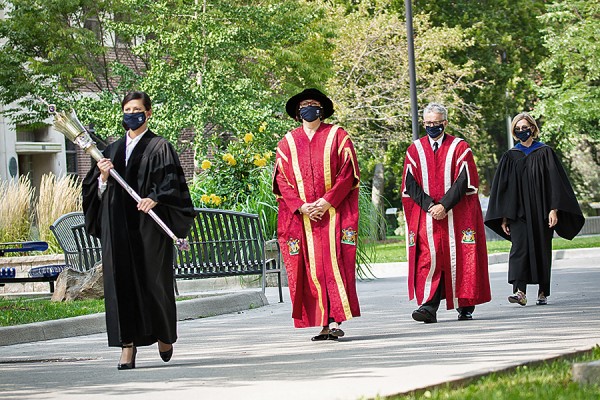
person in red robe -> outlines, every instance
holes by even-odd
[[[407,227],[406,235],[409,272],[408,279],[409,299],[416,299],[420,307],[411,314],[414,320],[427,323],[437,323],[437,313],[441,299],[446,298],[447,309],[457,308],[459,320],[471,320],[476,305],[490,301],[491,295],[488,272],[487,251],[482,212],[478,197],[479,180],[471,149],[465,140],[443,133],[448,123],[446,107],[436,103],[430,103],[424,110],[424,125],[428,135],[414,142],[407,150],[403,173],[402,198]]]
[[[276,162],[273,180],[273,189],[278,201],[278,239],[287,273],[292,304],[292,316],[296,328],[322,326],[320,333],[312,341],[335,340],[345,335],[340,326],[342,322],[361,315],[356,291],[355,268],[359,213],[358,205],[359,171],[356,154],[350,136],[341,127],[322,122],[334,113],[332,101],[317,89],[307,89],[289,99],[286,105],[286,110],[290,117],[302,122],[301,126],[287,133],[277,146]]]

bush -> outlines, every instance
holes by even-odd
[[[218,208],[252,213],[260,216],[267,238],[274,237],[276,230],[276,202],[271,190],[271,181],[273,165],[274,152],[267,147],[262,140],[266,133],[266,124],[262,123],[256,133],[246,133],[241,139],[233,137],[224,149],[214,153],[210,156],[204,155],[200,165],[202,172],[196,176],[190,188],[191,193],[194,204],[204,208]]]

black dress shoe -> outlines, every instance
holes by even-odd
[[[159,350],[159,354],[161,358],[164,362],[169,362],[173,354],[173,345],[170,346],[172,347],[168,350],[163,352]]]
[[[436,323],[437,321],[436,314],[432,313],[426,309],[422,308],[417,309],[412,312],[412,317],[415,321],[427,323]]]
[[[311,338],[311,341],[317,341],[334,340],[338,340],[338,337],[330,334],[320,334]]]
[[[120,370],[124,370],[133,369],[135,368],[135,361],[137,352],[137,348],[135,346],[131,345],[124,345],[123,348],[129,348],[133,347],[133,352],[131,361],[128,363],[119,363],[117,367],[119,371]]]
[[[330,334],[328,335],[338,338],[338,337],[342,337],[345,335],[344,331],[338,328],[332,328],[334,329],[330,329]]]
[[[460,312],[458,316],[458,320],[471,320],[473,319],[472,314],[471,312]]]

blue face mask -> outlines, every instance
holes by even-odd
[[[531,137],[532,133],[531,129],[528,129],[520,131],[515,131],[515,135],[521,142],[525,142],[526,141]]]
[[[124,113],[123,116],[123,124],[128,128],[132,130],[135,130],[142,126],[146,120],[146,117],[145,112],[139,112],[137,113]]]
[[[308,122],[312,122],[321,117],[322,108],[317,106],[307,106],[307,107],[300,108],[299,113],[302,119]]]
[[[432,138],[437,138],[444,130],[444,125],[442,124],[434,126],[429,126],[425,127],[425,129],[428,135]]]

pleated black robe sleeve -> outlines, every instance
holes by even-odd
[[[185,238],[189,232],[195,216],[193,205],[184,174],[175,150],[169,142],[157,136],[149,145],[149,152],[153,156],[141,161],[148,162],[149,179],[140,176],[139,187],[146,186],[146,197],[150,198],[158,203],[154,210],[178,238]]]

